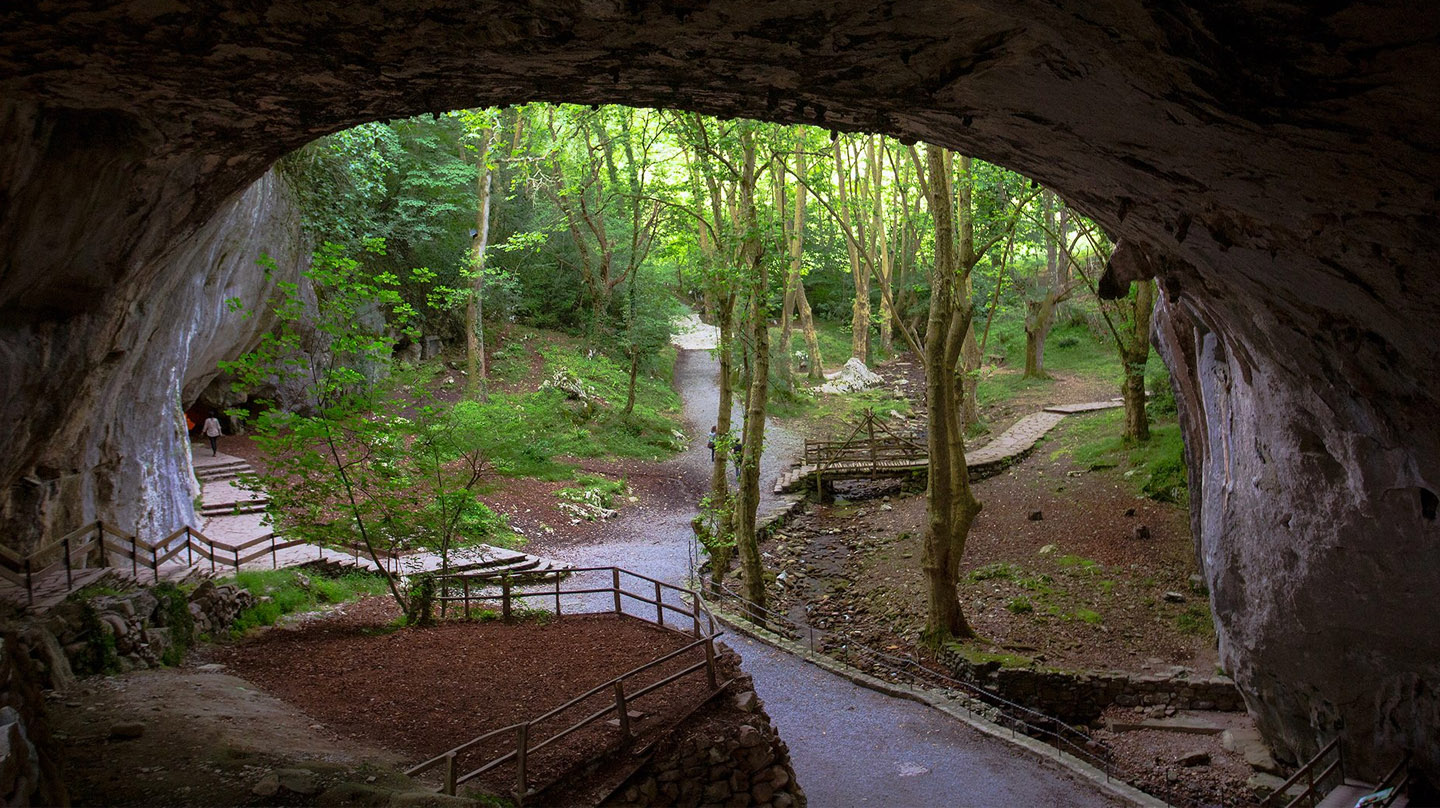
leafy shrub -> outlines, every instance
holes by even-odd
[[[1027,597],[1017,597],[1009,601],[1005,607],[1014,614],[1022,614],[1031,613],[1035,610],[1032,603]]]

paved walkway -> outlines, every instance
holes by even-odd
[[[789,747],[798,778],[814,808],[873,805],[891,808],[1025,806],[1105,806],[1118,804],[1096,787],[921,705],[876,693],[773,648],[729,633],[723,640],[740,654],[769,713]],[[662,511],[626,509],[614,521],[606,539],[593,544],[567,545],[544,553],[578,566],[615,564],[683,587],[689,581],[696,547],[689,524],[690,502],[674,503]],[[708,486],[708,453],[700,437],[707,433],[715,414],[717,361],[702,350],[680,350],[674,381],[681,395],[692,448],[667,464],[686,485],[694,502]],[[795,452],[799,443],[794,435],[776,426],[767,428],[767,444],[761,470],[779,469]],[[762,499],[762,508],[783,506],[785,499],[771,495]]]

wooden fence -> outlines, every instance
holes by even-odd
[[[270,555],[274,566],[279,566],[275,554],[281,550],[305,544],[298,540],[286,540],[272,532],[237,545],[215,541],[187,524],[152,544],[103,520],[96,520],[23,555],[0,545],[0,579],[26,590],[28,601],[33,605],[37,581],[64,572],[67,588],[72,588],[77,570],[128,566],[133,577],[140,579],[144,571],[148,571],[156,582],[161,579],[161,566],[173,560],[178,564],[183,553],[185,566],[208,560],[211,569],[231,567],[238,572],[242,564]]]
[[[515,763],[515,803],[521,806],[530,788],[528,756],[614,713],[618,721],[622,746],[632,738],[629,707],[641,698],[689,676],[704,673],[711,694],[729,684],[718,681],[714,640],[720,635],[711,616],[696,592],[616,567],[586,567],[526,575],[527,584],[516,584],[512,576],[502,573],[465,573],[436,576],[438,603],[460,605],[468,618],[473,608],[493,601],[499,604],[501,617],[510,619],[518,602],[539,598],[561,615],[565,597],[608,595],[606,612],[630,615],[695,638],[682,647],[601,684],[540,716],[487,732],[409,769],[406,774],[412,776],[443,767],[445,795],[455,795],[457,787],[511,762]],[[609,693],[611,702],[541,740],[534,737],[535,726],[575,709],[596,696]],[[469,772],[460,773],[458,758],[490,740],[508,735],[512,737],[514,747],[481,763]],[[626,685],[637,676],[689,654],[703,652],[703,658],[655,682],[637,688]],[[598,586],[580,582],[586,573],[609,573],[609,586]],[[643,614],[624,612],[625,599],[648,605]],[[667,592],[689,599],[684,606],[664,601]],[[630,578],[642,582],[639,592],[626,587]],[[567,588],[561,584],[568,579],[573,585]],[[676,616],[667,622],[667,610]],[[653,620],[648,607],[654,607]]]

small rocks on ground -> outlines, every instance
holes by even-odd
[[[145,726],[143,723],[136,721],[119,722],[111,726],[109,730],[109,738],[113,740],[127,740],[139,738],[144,734]]]
[[[1188,768],[1203,766],[1208,766],[1212,760],[1209,752],[1201,750],[1196,750],[1185,753],[1175,759],[1175,763],[1180,766]]]
[[[1035,511],[1031,511],[1028,515],[1028,521],[1043,521],[1043,511],[1037,510]]]

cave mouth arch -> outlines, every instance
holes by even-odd
[[[948,146],[1035,177],[1112,232],[1147,248],[1163,292],[1156,338],[1176,380],[1191,466],[1194,532],[1220,629],[1222,655],[1266,734],[1284,756],[1304,757],[1338,732],[1358,769],[1379,773],[1403,750],[1440,781],[1440,667],[1440,616],[1429,594],[1440,589],[1440,546],[1412,491],[1440,481],[1439,395],[1429,370],[1440,362],[1440,286],[1436,279],[1440,122],[1432,78],[1440,73],[1440,10],[1393,0],[1331,4],[1321,11],[1261,0],[1202,4],[1112,0],[1074,11],[1036,0],[939,5],[924,2],[618,3],[540,0],[524,5],[435,0],[420,10],[388,2],[171,5],[129,2],[9,10],[0,37],[0,136],[0,374],[13,392],[0,405],[0,519],[18,544],[66,523],[108,514],[172,522],[190,506],[158,489],[169,447],[135,411],[162,412],[182,384],[161,356],[203,361],[185,335],[204,326],[197,313],[166,310],[195,297],[196,269],[275,212],[266,167],[306,141],[367,120],[528,100],[623,103],[890,134]]]

